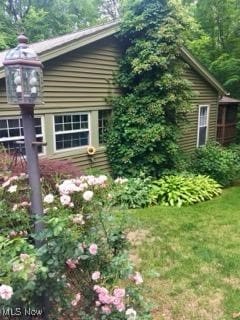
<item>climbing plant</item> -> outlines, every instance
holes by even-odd
[[[119,72],[116,78],[117,83],[123,94],[113,100],[113,115],[111,128],[108,135],[107,151],[114,175],[137,175],[140,171],[153,176],[159,176],[163,170],[175,167],[178,151],[177,141],[179,136],[180,126],[190,105],[191,90],[188,81],[183,79],[184,64],[180,56],[181,47],[184,43],[183,32],[186,27],[181,12],[171,2],[164,0],[139,0],[130,2],[125,6],[119,36],[123,52]]]

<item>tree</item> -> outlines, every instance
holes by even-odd
[[[70,32],[95,24],[101,19],[99,11],[99,7],[102,0],[53,0],[0,0],[0,49],[4,49],[8,46],[14,46],[16,43],[16,37],[21,32],[25,32],[31,42],[41,40]]]
[[[120,9],[120,5],[119,0],[103,0],[101,6],[100,6],[102,14],[112,20],[113,20],[118,18],[120,13],[119,11]]]
[[[184,118],[185,112],[189,109],[191,92],[188,82],[183,79],[183,64],[179,58],[180,48],[183,44],[183,39],[181,35],[186,27],[182,19],[181,13],[166,0],[139,0],[128,4],[124,9],[124,14],[119,38],[123,51],[123,57],[120,63],[120,70],[116,80],[122,91],[123,95],[113,100],[113,111],[112,126],[108,133],[107,150],[108,157],[115,175],[137,175],[141,170],[149,175],[158,176],[166,169],[173,168],[176,162],[178,151],[177,141],[179,134],[180,125]]]
[[[182,0],[185,4],[186,8],[190,8],[189,12],[191,12],[196,20],[196,22],[199,26],[199,32],[192,33],[189,37],[188,46],[198,57],[213,73],[217,78],[233,96],[240,97],[240,88],[238,79],[240,46],[239,40],[240,28],[239,16],[240,14],[240,4],[239,0],[202,0],[192,1]]]

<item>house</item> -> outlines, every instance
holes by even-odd
[[[102,169],[109,169],[104,144],[104,134],[109,116],[111,112],[111,105],[108,104],[107,99],[110,95],[117,95],[121,93],[114,83],[114,74],[118,68],[118,61],[121,55],[121,49],[115,36],[119,28],[119,22],[112,22],[107,24],[32,44],[31,46],[39,55],[44,65],[44,104],[35,107],[37,137],[39,141],[47,141],[47,147],[40,147],[39,153],[58,159],[70,158],[76,164],[82,168],[91,167]],[[183,150],[187,152],[193,151],[196,147],[204,145],[209,139],[216,140],[218,107],[219,98],[225,94],[224,90],[216,80],[186,49],[182,48],[181,57],[187,64],[185,76],[191,83],[195,94],[192,100],[193,109],[188,116],[188,123],[183,129],[183,135],[179,142]],[[4,72],[2,63],[6,52],[0,52],[0,140],[9,151],[14,151],[16,147],[16,140],[23,140],[23,130],[18,106],[12,106],[7,104],[6,100]],[[92,156],[88,154],[87,148],[90,144],[96,148],[96,153]]]

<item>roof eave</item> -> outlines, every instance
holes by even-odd
[[[184,60],[195,69],[198,73],[202,75],[204,79],[205,79],[218,91],[220,95],[227,95],[227,93],[220,83],[202,66],[200,62],[198,62],[196,58],[194,58],[190,52],[185,48],[182,47],[181,50],[181,55]]]
[[[38,54],[42,62],[44,62],[55,58],[59,56],[67,53],[90,44],[107,37],[116,34],[120,29],[120,25],[117,21],[116,24],[109,26],[104,29],[95,32],[80,38],[80,39],[70,41],[70,42],[59,45],[51,49],[47,49],[39,53]],[[217,90],[220,95],[227,95],[227,93],[218,81],[205,69],[197,59],[193,57],[191,53],[185,48],[181,47],[181,55],[184,60],[190,65],[200,74]],[[0,70],[0,79],[5,77],[5,73],[3,67]]]
[[[55,58],[59,56],[67,53],[90,44],[107,37],[116,34],[119,30],[119,24],[117,24],[100,31],[96,31],[96,32],[76,40],[73,40],[67,44],[65,43],[61,45],[57,46],[52,49],[47,49],[44,51],[40,53],[38,53],[39,59],[40,57],[41,62],[44,62]],[[0,68],[0,79],[5,77],[5,75],[4,68]]]

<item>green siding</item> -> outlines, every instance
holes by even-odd
[[[49,157],[59,159],[69,158],[78,166],[84,170],[91,167],[105,170],[109,170],[107,159],[104,147],[98,145],[98,110],[112,108],[107,102],[107,98],[111,95],[118,95],[119,91],[114,84],[114,73],[118,68],[118,60],[120,56],[120,50],[114,37],[109,37],[103,40],[100,40],[92,44],[56,58],[44,63],[44,104],[40,106],[36,106],[35,113],[44,116],[44,123],[45,139],[48,144],[46,148],[46,153]],[[81,111],[90,111],[91,144],[98,148],[96,153],[92,158],[87,155],[86,148],[81,148],[69,151],[54,152],[53,125],[53,114],[69,112],[78,112]],[[189,121],[183,130],[183,135],[179,142],[183,150],[189,152],[195,149],[197,138],[198,104],[206,104],[210,105],[209,127],[209,138],[215,139],[216,135],[216,129],[218,102],[218,96],[217,91],[210,86],[199,74],[190,68],[187,68],[185,76],[192,84],[193,90],[196,91],[196,96],[192,99],[193,110],[187,117]],[[4,79],[0,80],[0,116],[11,116],[20,114],[18,106],[10,106],[6,104],[6,99]]]
[[[199,105],[209,105],[209,119],[208,136],[208,140],[216,140],[216,127],[217,123],[218,103],[218,92],[213,88],[195,71],[189,67],[185,70],[185,78],[191,82],[194,93],[194,97],[192,99],[192,107],[191,112],[188,113],[187,118],[187,123],[183,126],[182,135],[179,141],[182,150],[186,152],[192,152],[196,148],[197,144],[198,120],[198,115]]]
[[[45,139],[47,142],[46,153],[50,158],[63,159],[69,158],[78,166],[83,170],[90,167],[105,170],[109,170],[109,168],[104,148],[98,145],[98,110],[111,108],[107,101],[107,97],[119,94],[119,91],[113,83],[114,73],[118,67],[118,60],[120,56],[120,51],[114,37],[109,37],[60,57],[44,63],[44,104],[35,108],[35,113],[44,116],[44,123]],[[92,157],[87,156],[86,147],[68,151],[54,152],[53,125],[53,114],[69,112],[78,112],[89,111],[90,115],[91,144],[95,146],[97,150],[96,154]],[[0,83],[0,116],[11,116],[20,114],[18,106],[9,106],[6,102],[5,84],[3,79]]]

